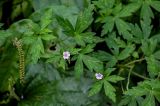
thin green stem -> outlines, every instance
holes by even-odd
[[[123,65],[122,66],[121,64],[117,66],[124,68],[122,67],[126,67],[130,69],[132,68],[133,70],[134,67],[130,65],[133,65],[135,63],[140,62],[146,59],[144,58],[140,58],[142,59],[135,60],[130,62]],[[130,74],[132,74],[139,77],[143,79],[148,79],[146,80],[150,79],[146,77],[139,74],[135,72],[131,71],[131,73],[127,74],[130,76]],[[130,73],[130,70],[128,70],[129,71]]]
[[[157,78],[158,80],[160,77],[160,73],[159,71]]]
[[[132,71],[131,73],[134,75],[146,80],[149,80],[151,78],[148,78],[137,73]]]
[[[135,60],[128,63],[123,66],[128,66],[135,63],[140,62],[146,59],[144,58],[140,58],[142,59]]]
[[[120,82],[122,91],[124,94],[124,90],[123,86],[122,81]]]
[[[134,66],[132,66],[129,70],[127,82],[126,87],[127,91],[129,86],[130,81],[130,77],[132,70]]]

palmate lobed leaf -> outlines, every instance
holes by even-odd
[[[108,35],[110,36],[106,38],[105,41],[107,45],[110,49],[110,50],[114,56],[117,56],[119,53],[119,45],[117,44],[116,37],[116,33],[114,32]]]
[[[46,28],[50,23],[51,25],[53,14],[53,9],[51,8],[47,8],[47,10],[46,8],[43,16],[41,16],[40,23],[41,29],[42,29]]]
[[[92,53],[92,56],[95,57],[101,61],[108,61],[112,59],[111,57],[113,56],[107,52],[99,50],[99,51]]]
[[[29,49],[27,58],[30,62],[34,63],[38,63],[37,62],[40,57],[43,52],[44,54],[44,48],[43,43],[41,39],[42,38],[37,38],[36,41],[33,42]]]
[[[62,27],[65,31],[66,32],[71,36],[73,36],[74,31],[74,27],[73,26],[68,19],[64,19],[63,17],[56,15],[56,18],[60,26],[61,24]]]
[[[101,61],[94,57],[92,57],[88,55],[83,55],[83,61],[87,68],[91,71],[96,70],[94,71],[99,71],[103,70],[103,65]]]
[[[104,0],[101,0],[97,1],[93,1],[93,4],[99,8],[103,10],[106,9],[106,10],[111,9],[114,5],[115,4],[115,0],[108,0],[110,1]],[[101,12],[100,11],[100,13],[101,13]],[[102,11],[102,13],[103,13],[103,12]]]
[[[131,52],[132,54],[135,49],[135,45],[133,44],[128,44],[125,49],[121,51],[118,57],[118,60],[123,60],[127,58],[131,55]]]
[[[118,15],[120,17],[126,17],[130,16],[140,8],[140,3],[132,3],[128,4],[125,6],[124,7]]]
[[[143,99],[142,106],[155,106],[155,99],[153,95],[149,94],[148,94],[144,100]]]
[[[112,32],[112,31],[114,27],[115,21],[114,23],[114,18],[112,16],[108,16],[106,17],[105,18],[105,24],[103,25],[103,29],[101,35],[102,36],[103,36],[108,33],[111,32]]]
[[[105,79],[110,82],[117,83],[119,81],[124,80],[124,78],[116,75],[112,75],[105,78]]]
[[[157,60],[156,59],[153,55],[148,56],[150,57],[146,57],[147,65],[147,70],[149,73],[150,77],[154,77],[159,74],[159,70],[160,72],[159,67],[160,69],[159,64],[160,62]]]
[[[156,0],[158,1],[152,1],[151,4],[152,7],[159,12],[160,12],[160,1]]]
[[[92,89],[90,90],[88,95],[91,96],[92,96],[98,93],[98,91],[99,93],[102,87],[102,83],[100,82],[96,82],[92,87]]]
[[[157,40],[155,39],[146,39],[148,40],[144,40],[140,41],[142,42],[142,44],[141,48],[143,52],[145,55],[145,56],[149,56],[153,54],[156,48],[157,44]]]
[[[150,23],[146,20],[142,21],[141,20],[141,25],[143,36],[144,39],[148,39],[150,36],[152,28],[152,24],[151,26]]]
[[[83,63],[82,58],[83,60],[81,53],[78,57],[74,67],[75,74],[76,78],[80,78],[81,75],[83,75],[83,66],[84,68]]]
[[[86,48],[85,46],[81,51],[81,53],[85,54],[90,53],[94,51],[94,47],[97,45],[94,44],[88,44],[87,46],[86,44]]]
[[[149,4],[146,2],[144,2],[141,8],[140,16],[141,18],[149,23],[151,23],[151,18],[154,18],[154,15],[151,9]]]
[[[134,87],[131,89],[130,89],[124,93],[128,99],[128,96],[133,97],[133,99],[137,101],[137,97],[141,97],[145,96],[145,98],[141,101],[141,105],[144,106],[155,106],[155,99],[158,98],[157,100],[159,100],[159,96],[156,95],[160,95],[155,93],[155,92],[159,92],[160,88],[160,87],[159,83],[160,84],[159,80],[155,80],[157,79],[153,80],[150,80],[146,81],[148,80],[138,83],[138,86]]]
[[[127,22],[123,21],[122,19],[118,18],[117,20],[116,18],[115,24],[116,22],[116,26],[118,30],[119,35],[122,35],[124,39],[131,40],[132,40],[133,37],[131,33],[129,32],[131,29]]]
[[[93,5],[89,5],[89,7],[88,8],[84,8],[86,9],[78,15],[80,16],[78,16],[75,28],[75,32],[80,33],[81,33],[87,28],[88,28],[91,23],[92,23],[93,19],[92,17],[93,13],[92,10],[93,12],[94,6]]]
[[[111,60],[106,63],[106,67],[109,68],[110,66],[110,68],[115,66],[118,61],[116,57],[115,56],[111,56]]]
[[[115,92],[116,90],[115,89],[109,82],[105,81],[104,83],[104,87],[105,95],[110,98],[113,102],[116,102],[116,96]]]
[[[113,75],[109,75],[116,69],[114,68],[106,68],[108,69],[104,72],[104,76],[105,78],[98,81],[94,83],[94,84],[89,92],[89,96],[92,96],[98,93],[98,91],[99,93],[102,87],[103,86],[105,93],[106,96],[110,98],[113,102],[116,102],[116,96],[115,92],[116,90],[114,86],[110,84],[112,83],[109,82],[111,82],[115,83],[119,81],[123,80],[125,79],[119,76]]]
[[[141,103],[144,99],[142,97],[138,97],[135,99],[134,97],[128,96],[126,97],[124,97],[120,102],[118,105],[119,106],[138,106],[136,105],[141,106],[143,106],[141,104],[143,103]]]

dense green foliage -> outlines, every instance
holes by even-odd
[[[0,3],[0,78],[0,105],[7,106],[79,106],[158,106],[160,102],[160,0],[2,0]],[[6,10],[7,3],[10,7]],[[66,52],[68,56],[69,57],[64,57]],[[99,79],[96,75],[100,74]]]

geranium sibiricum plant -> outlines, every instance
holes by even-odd
[[[0,1],[1,8],[0,9],[0,77],[0,105],[9,106],[92,106],[160,106],[160,23],[160,0],[42,0],[22,0],[20,3],[19,0],[15,0],[9,1],[5,0],[2,2]],[[11,7],[6,9],[6,7]]]

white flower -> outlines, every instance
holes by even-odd
[[[65,59],[69,59],[70,57],[70,52],[66,51],[64,52],[63,53],[63,58]]]
[[[103,74],[99,73],[96,73],[95,75],[96,79],[100,80],[103,79]]]

